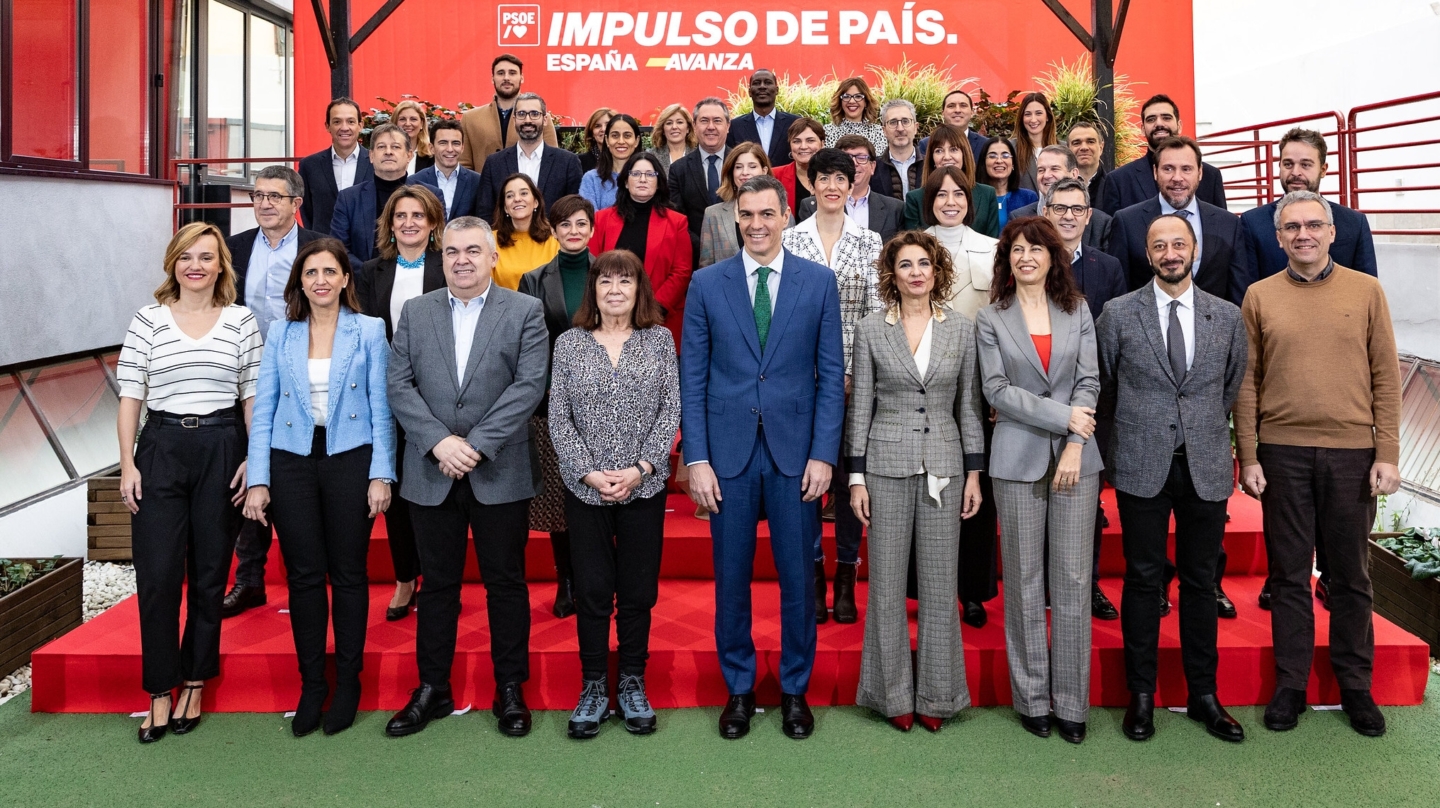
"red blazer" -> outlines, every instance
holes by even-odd
[[[789,208],[792,215],[798,222],[798,215],[796,198],[797,182],[797,168],[795,163],[789,163],[782,166],[774,167],[771,172],[772,176],[779,181],[786,189]]]
[[[685,301],[693,265],[692,244],[686,216],[673,209],[653,207],[649,224],[644,265],[657,300],[667,313],[664,325],[672,332],[678,352],[680,343]],[[596,256],[614,248],[625,224],[614,207],[599,210],[595,215],[594,232],[588,248]]]

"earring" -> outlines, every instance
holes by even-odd
[[[390,238],[390,243],[395,243],[395,239],[393,235]]]

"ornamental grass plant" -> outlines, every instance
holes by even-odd
[[[1035,84],[1048,98],[1056,116],[1057,132],[1062,134],[1079,121],[1099,121],[1095,106],[1098,88],[1094,82],[1090,55],[1084,54],[1069,64],[1063,61],[1051,63],[1051,70],[1035,78]],[[1138,121],[1138,104],[1126,75],[1116,75],[1114,83],[1114,121],[1111,130],[1115,133],[1116,165],[1122,165],[1144,156],[1146,146]]]

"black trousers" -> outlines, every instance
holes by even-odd
[[[272,543],[272,531],[270,527],[253,520],[242,518],[239,533],[235,543],[235,555],[237,563],[235,574],[235,585],[263,587],[268,554]]]
[[[367,556],[373,520],[369,517],[368,492],[372,446],[366,445],[331,456],[326,455],[325,430],[317,427],[308,457],[273,449],[270,513],[277,531],[288,576],[290,620],[303,685],[324,685],[327,626],[332,599],[337,677],[340,681],[357,681],[362,668],[369,602]],[[331,591],[327,600],[327,576]]]
[[[420,572],[411,504],[398,495],[403,474],[402,467],[406,449],[405,432],[396,423],[396,452],[395,473],[396,477],[391,504],[385,515],[388,543],[397,582],[414,582]]]
[[[489,506],[476,501],[468,478],[456,481],[440,506],[409,505],[416,530],[420,572],[425,578],[417,599],[416,651],[421,682],[438,687],[448,686],[454,657],[466,547],[466,528],[472,532],[479,565],[485,586],[495,680],[497,684],[520,683],[529,679],[528,643],[530,628],[528,589],[525,578],[525,549],[528,538],[529,499]]]
[[[1174,514],[1176,526],[1175,563],[1179,579],[1179,617],[1183,664],[1190,696],[1212,695],[1216,692],[1217,642],[1217,602],[1213,592],[1217,565],[1226,522],[1226,500],[1213,502],[1202,499],[1196,492],[1185,455],[1175,454],[1167,481],[1155,497],[1140,497],[1116,490],[1126,564],[1121,615],[1124,642],[1127,685],[1133,694],[1154,694],[1156,687],[1160,620],[1159,595],[1165,576],[1170,516]]]
[[[153,412],[136,445],[135,462],[142,479],[139,511],[132,516],[132,544],[141,626],[143,686],[149,693],[164,693],[187,681],[207,680],[219,674],[220,613],[234,542],[241,518],[239,509],[232,504],[230,482],[245,456],[245,445],[237,425],[191,428],[160,424]],[[181,597],[187,604],[183,636],[179,626]]]
[[[577,614],[577,630],[583,674],[586,679],[598,679],[608,672],[610,617],[614,612],[620,675],[645,674],[652,610],[657,601],[666,503],[665,492],[624,504],[597,506],[585,503],[567,490],[565,494],[565,511],[574,566],[573,581]]]
[[[842,456],[833,470],[830,495],[834,503],[836,546],[836,559],[838,563],[856,564],[859,559],[859,548],[862,540],[864,528],[850,505],[850,491],[848,480],[850,470],[848,459]],[[815,561],[824,561],[822,537],[817,534],[815,545]],[[817,506],[823,503],[817,501]]]
[[[1374,520],[1376,501],[1370,494],[1369,473],[1374,461],[1374,449],[1328,449],[1260,443],[1257,456],[1268,483],[1261,499],[1272,596],[1271,620],[1276,664],[1276,686],[1305,690],[1314,656],[1314,620],[1311,590],[1312,559],[1317,538],[1323,540],[1329,568],[1330,661],[1341,689],[1370,689],[1374,654],[1373,595],[1368,566],[1368,535]]]
[[[960,530],[958,593],[960,601],[967,603],[983,603],[996,597],[998,593],[997,583],[998,575],[997,558],[998,518],[991,479],[986,471],[979,473],[979,483],[982,499],[981,506],[975,515],[961,521]],[[914,556],[912,547],[912,566]]]

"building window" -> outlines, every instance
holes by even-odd
[[[4,119],[10,130],[11,155],[17,157],[66,162],[79,160],[78,124],[79,120],[79,11],[76,0],[11,0],[12,22],[12,44],[10,56],[11,108],[5,111]],[[17,119],[25,121],[23,126],[13,125]]]
[[[20,501],[70,481],[71,477],[22,391],[19,380],[15,375],[0,375],[0,507]]]
[[[89,123],[89,168],[93,170],[140,174],[150,174],[151,136],[151,77],[148,69],[150,41],[149,0],[89,0],[89,58],[90,70],[88,119]]]

